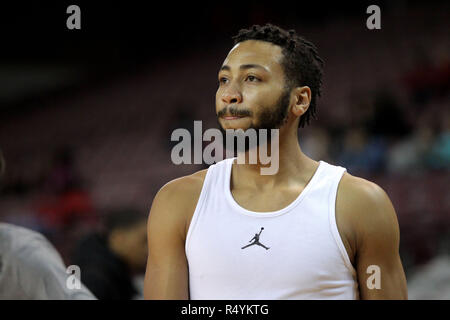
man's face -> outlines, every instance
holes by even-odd
[[[218,74],[219,82],[219,87],[216,94],[216,112],[221,129],[239,129],[246,130],[251,128],[258,129],[271,129],[280,128],[286,119],[290,97],[289,90],[286,90],[284,72],[281,63],[283,56],[281,47],[268,42],[253,40],[247,40],[236,45],[228,54]]]

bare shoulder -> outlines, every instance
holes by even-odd
[[[152,220],[159,224],[165,224],[176,225],[182,235],[185,236],[187,230],[186,226],[195,209],[198,199],[200,195],[205,177],[208,169],[204,169],[192,174],[175,179],[167,183],[158,191],[153,200],[149,218],[149,221]]]
[[[170,181],[163,186],[158,192],[154,199],[159,198],[169,199],[177,201],[187,201],[191,200],[192,196],[200,192],[206,175],[207,169],[203,169],[205,170],[198,171],[190,175],[184,176]]]
[[[351,260],[353,264],[356,254],[363,244],[363,241],[369,237],[385,237],[386,240],[396,240],[399,235],[397,217],[395,211],[387,193],[378,185],[371,181],[350,174],[345,172],[339,184],[336,201],[336,220],[340,234]]]
[[[338,196],[343,204],[346,204],[350,210],[350,208],[364,208],[369,209],[375,207],[390,205],[390,200],[387,194],[380,186],[373,182],[359,177],[354,176],[346,172],[343,176],[340,183],[338,191]]]
[[[340,226],[355,252],[357,244],[361,245],[362,239],[372,236],[385,236],[391,238],[398,238],[398,223],[396,213],[391,201],[387,194],[380,186],[373,182],[359,177],[354,176],[346,172],[343,176],[339,185],[336,203],[336,215],[340,222]]]

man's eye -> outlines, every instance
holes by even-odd
[[[228,79],[223,77],[221,77],[220,79],[219,77],[219,82],[220,84],[224,84],[228,82]]]
[[[250,75],[248,76],[247,76],[246,80],[247,80],[251,82],[256,82],[260,81],[260,79],[254,76]]]

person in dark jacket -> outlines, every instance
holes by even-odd
[[[144,272],[147,259],[146,216],[133,209],[116,209],[105,214],[105,231],[90,234],[83,238],[74,249],[72,256],[72,264],[80,266],[81,271],[81,280],[99,300],[131,300],[140,294],[133,282],[133,277]]]

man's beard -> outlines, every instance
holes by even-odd
[[[244,136],[248,129],[252,129],[256,131],[256,144],[251,143],[249,138],[245,136],[245,143],[244,150],[237,150],[236,136],[231,138],[226,132],[226,131],[219,122],[219,128],[222,133],[224,146],[226,149],[226,141],[229,139],[235,139],[233,144],[234,148],[233,152],[240,151],[246,152],[255,147],[259,147],[266,143],[270,143],[272,139],[272,134],[271,129],[278,129],[286,123],[288,108],[290,97],[290,90],[285,89],[275,105],[275,109],[273,110],[264,109],[260,114],[257,120],[259,120],[257,124],[253,124],[247,129],[245,131],[239,130]],[[241,110],[233,106],[228,106],[217,114],[217,120],[219,120],[220,116],[227,114],[227,113],[233,116],[253,116],[253,113],[249,110]],[[260,139],[265,130],[266,139]]]

